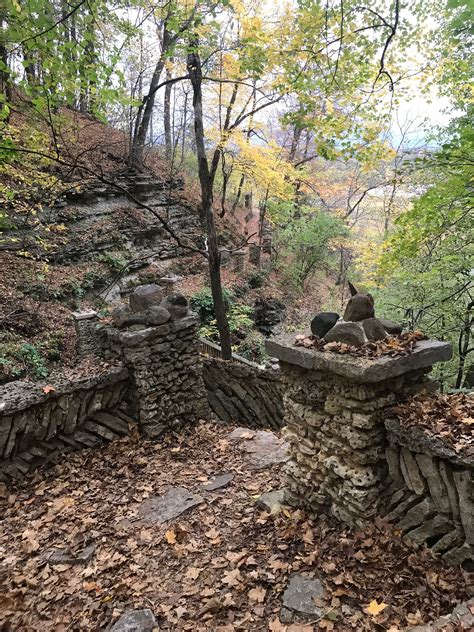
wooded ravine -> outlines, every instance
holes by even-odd
[[[401,408],[400,424],[420,425],[463,455],[472,478],[472,390],[474,386],[473,40],[474,7],[468,0],[32,0],[2,0],[0,8],[0,383],[5,403],[18,384],[53,395],[58,381],[88,378],[109,368],[110,356],[92,357],[81,351],[80,318],[92,310],[102,336],[112,326],[160,327],[188,316],[187,307],[196,314],[202,355],[240,362],[244,367],[218,381],[219,368],[208,367],[203,380],[213,414],[203,420],[204,447],[179,425],[163,442],[167,456],[188,454],[190,476],[209,478],[220,472],[204,471],[207,453],[225,470],[226,431],[215,422],[217,417],[234,427],[251,418],[251,426],[279,431],[289,398],[271,376],[280,366],[264,345],[279,335],[296,336],[297,348],[372,361],[411,355],[419,342],[429,339],[452,344],[452,359],[431,365],[444,400],[423,391],[413,407]],[[409,553],[384,523],[373,523],[369,536],[343,532],[331,522],[288,509],[250,523],[235,516],[236,551],[247,545],[253,527],[257,544],[242,557],[253,582],[230,580],[217,605],[197,604],[197,592],[156,612],[156,595],[149,602],[163,629],[256,630],[394,630],[431,621],[472,596],[465,581],[474,546],[466,534],[464,565],[448,569],[437,560],[431,573],[424,552]],[[384,580],[371,557],[373,583],[388,581],[387,591],[364,596],[352,587],[345,613],[339,606],[346,580],[353,586],[359,571],[339,569],[342,580],[331,585],[332,605],[311,621],[280,619],[280,595],[291,572],[313,569],[312,544],[327,556],[326,537],[335,545],[335,565],[363,542],[375,541],[377,531],[382,539],[374,546],[387,571]],[[35,536],[32,550],[17,549],[2,575],[9,585],[4,629],[105,629],[132,605],[114,593],[107,560],[102,560],[108,581],[68,578],[70,594],[85,580],[88,595],[63,627],[57,611],[34,608],[49,597],[28,594],[25,608],[13,587],[21,565],[40,547]],[[41,494],[28,484],[44,486],[50,507],[55,494],[49,471],[32,472],[12,490],[0,470],[0,496],[9,508],[7,533],[18,544],[21,531],[40,519],[32,509]],[[106,460],[133,477],[128,457],[148,464],[136,493],[127,482],[127,494],[138,503],[160,468],[150,435],[142,446],[134,423],[145,423],[133,406],[124,415],[130,424],[119,447],[106,446]],[[146,608],[146,573],[165,583],[170,597],[174,572],[197,581],[205,566],[184,568],[180,557],[196,553],[188,522],[182,532],[168,525],[164,576],[140,569],[139,606]],[[281,469],[258,474],[261,486],[253,491],[249,474],[232,448],[229,468],[242,486],[234,499],[244,518],[250,514],[241,489],[259,495]],[[170,320],[150,320],[149,311],[122,307],[140,286],[156,287]],[[324,338],[335,324],[376,318],[386,319],[380,337],[362,332],[360,346],[350,338]],[[2,431],[0,422],[0,463],[30,448],[26,429]],[[398,556],[412,556],[416,596],[387,570]],[[96,456],[76,456],[59,470],[60,486],[88,495],[75,487],[80,458],[100,469]],[[372,312],[359,318],[342,316],[356,294],[370,299]],[[93,541],[110,537],[93,495],[87,499],[97,530]],[[258,576],[257,560],[267,537],[272,566],[267,578]],[[241,560],[230,559],[217,535],[203,534],[238,575]],[[229,508],[224,502],[217,516],[205,513],[206,529],[225,525]],[[40,562],[24,585],[50,581]],[[311,323],[319,313],[333,321],[321,335]],[[234,405],[244,391],[252,404],[245,412]],[[44,546],[58,536],[39,525]],[[96,487],[101,476],[93,469],[84,485]],[[159,546],[149,531],[138,545]],[[119,501],[102,490],[108,509]],[[279,394],[274,407],[262,394],[270,392]],[[251,591],[250,604],[241,600],[245,585]],[[121,486],[112,469],[103,478]],[[199,592],[215,590],[208,577]],[[73,521],[72,509],[61,529],[68,530]],[[182,335],[171,330],[163,345]],[[16,499],[26,507],[23,523]],[[431,548],[442,532],[425,540]],[[381,614],[394,594],[393,609]],[[461,533],[469,534],[463,513]],[[212,547],[204,553],[212,566]],[[255,421],[263,409],[266,423]],[[298,545],[295,533],[306,533]]]

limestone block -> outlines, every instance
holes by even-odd
[[[78,421],[78,417],[79,411],[81,404],[81,400],[79,396],[75,395],[71,400],[67,414],[61,429],[65,434],[71,434],[75,429],[77,425]]]
[[[397,528],[403,531],[408,531],[420,525],[435,513],[435,506],[429,497],[426,497],[414,506],[409,509],[397,525]]]
[[[451,468],[446,461],[440,460],[438,465],[439,469],[440,475],[446,487],[451,510],[453,516],[455,520],[460,520],[459,504],[458,495]]]
[[[161,325],[166,323],[170,320],[171,316],[170,311],[163,306],[159,305],[153,305],[147,309],[145,313],[145,322],[151,325]]]
[[[348,425],[342,425],[338,424],[337,427],[339,435],[347,441],[351,448],[358,450],[373,447],[377,444],[380,444],[382,436],[380,432],[365,432],[359,429],[357,429]]]
[[[387,511],[387,513],[397,508],[401,502],[407,497],[407,490],[404,486],[403,488],[399,489],[392,493],[386,492],[386,499],[384,504]],[[411,496],[409,492],[408,493]]]
[[[334,472],[338,476],[341,478],[350,480],[355,487],[369,487],[377,483],[380,479],[380,474],[372,467],[353,464],[346,464],[343,460],[336,456],[330,456],[324,460],[324,464]]]
[[[8,455],[4,453],[8,440],[12,426],[13,420],[13,416],[2,416],[0,419],[0,456],[3,456],[5,459]]]
[[[400,463],[400,454],[399,450],[395,448],[387,447],[385,453],[391,479],[401,487],[405,487],[405,482],[402,473]]]
[[[365,341],[364,331],[356,322],[343,322],[341,321],[337,323],[325,334],[324,339],[328,342],[340,342],[352,346],[359,347],[363,345]]]
[[[400,520],[407,512],[412,507],[419,501],[420,497],[410,491],[403,499],[399,504],[398,504],[387,514],[386,518],[391,522]]]
[[[356,412],[368,413],[372,413],[395,403],[397,398],[395,393],[390,392],[388,393],[382,393],[370,400],[360,401],[339,396],[337,398],[337,402],[341,407],[350,409]]]
[[[466,542],[457,548],[451,549],[444,554],[442,558],[447,564],[455,566],[462,564],[466,559],[474,559],[474,546]]]
[[[387,333],[382,324],[377,318],[369,318],[362,321],[363,330],[366,336],[369,341],[375,341],[382,340],[387,337]]]
[[[462,530],[457,527],[447,533],[434,544],[431,548],[434,553],[441,554],[449,550],[455,549],[459,547],[464,542],[463,534]]]
[[[400,453],[400,465],[403,476],[408,489],[412,491],[418,495],[422,495],[426,489],[426,482],[418,466],[414,456],[410,451],[403,447]]]
[[[459,502],[460,520],[465,534],[466,540],[468,544],[474,544],[474,492],[473,475],[472,470],[466,470],[453,471],[454,480],[458,494]]]
[[[354,427],[362,429],[371,429],[379,423],[379,413],[368,413],[352,412],[350,416],[351,422]]]
[[[394,321],[387,319],[383,318],[379,318],[379,320],[387,333],[391,335],[397,335],[402,333],[403,327],[402,325]]]
[[[407,533],[405,537],[409,540],[418,545],[424,544],[428,538],[445,534],[452,530],[454,524],[444,515],[438,514],[433,517],[422,524],[418,527]]]
[[[135,312],[141,312],[146,311],[149,307],[159,304],[163,297],[163,289],[161,286],[154,284],[150,284],[137,287],[130,296],[130,307]]]
[[[361,321],[369,318],[373,318],[375,314],[374,309],[374,302],[373,297],[369,294],[364,294],[356,294],[349,299],[343,317],[344,321]]]
[[[415,457],[421,471],[427,482],[431,498],[433,499],[435,505],[440,512],[445,513],[450,513],[451,511],[450,504],[446,488],[441,477],[438,469],[436,460],[428,455],[420,454],[416,454]]]

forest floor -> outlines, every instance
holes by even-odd
[[[277,451],[260,453],[255,445],[264,434],[245,429],[238,440],[229,437],[232,427],[203,422],[194,428],[154,443],[135,434],[99,450],[88,450],[64,456],[58,465],[37,471],[33,478],[0,491],[3,522],[0,535],[0,626],[2,630],[28,631],[103,630],[127,611],[143,608],[152,609],[161,630],[208,630],[226,632],[241,630],[308,632],[319,630],[395,630],[431,620],[449,612],[466,597],[466,579],[461,570],[446,567],[425,549],[413,549],[402,541],[399,534],[380,521],[359,532],[348,528],[325,516],[310,518],[301,511],[277,506],[274,514],[259,507],[257,496],[282,487],[282,443],[269,432],[264,435]],[[291,578],[301,575],[319,580],[323,591],[312,605],[320,612],[303,618],[296,612],[281,607]],[[152,510],[171,486],[180,486],[196,497],[194,507],[164,522],[164,514]],[[52,563],[51,553],[57,548],[69,548],[73,555],[91,544],[91,551],[82,564]],[[206,490],[206,483],[223,474],[229,475],[223,486]]]

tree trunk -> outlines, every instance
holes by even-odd
[[[172,140],[171,117],[171,102],[172,84],[168,83],[165,87],[164,100],[164,124],[165,146],[165,155],[168,160],[171,160],[172,150]],[[168,67],[166,70],[166,81],[170,80],[172,77],[171,71]]]
[[[166,54],[171,43],[171,37],[170,33],[164,25],[161,55],[157,62],[152,78],[147,96],[144,99],[138,111],[130,156],[129,159],[129,169],[141,171],[143,168],[143,157],[145,144],[155,103],[156,94],[160,79],[165,63]]]
[[[7,102],[11,100],[12,94],[10,79],[10,74],[8,60],[8,53],[3,37],[4,30],[5,25],[4,16],[0,13],[0,61],[2,64],[2,68],[0,68],[0,95],[4,96]],[[4,106],[0,102],[0,113]]]
[[[236,197],[231,210],[232,214],[234,214],[240,201],[240,198],[242,193],[243,187],[245,180],[245,175],[243,174],[242,173],[239,183],[237,191]]]
[[[459,359],[457,375],[455,386],[458,389],[462,387],[463,383],[463,379],[466,361],[468,354],[473,350],[470,346],[470,342],[474,320],[472,315],[472,311],[474,308],[474,301],[471,301],[467,307],[464,325],[459,336],[458,346],[459,352]]]
[[[213,187],[216,169],[219,161],[220,151],[217,149],[213,157],[212,166],[210,170],[205,147],[202,99],[202,70],[200,57],[197,51],[197,42],[193,42],[194,52],[188,53],[187,66],[193,89],[194,126],[197,155],[198,161],[202,203],[201,216],[207,232],[209,269],[211,289],[222,355],[224,359],[231,359],[232,354],[230,333],[223,296],[220,269],[220,256],[213,209]]]

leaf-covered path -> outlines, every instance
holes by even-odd
[[[37,472],[35,479],[18,484],[1,499],[3,522],[0,538],[1,575],[0,622],[5,630],[104,630],[123,613],[140,607],[152,609],[161,630],[266,630],[290,632],[316,630],[386,630],[430,620],[451,611],[456,603],[466,598],[463,572],[444,567],[425,551],[413,551],[381,523],[361,532],[351,531],[326,518],[311,520],[301,512],[284,508],[271,516],[256,503],[257,495],[282,487],[281,464],[255,471],[249,464],[250,431],[237,441],[229,439],[231,428],[204,423],[182,435],[151,442],[134,435],[100,450],[89,450],[66,456],[58,466]],[[303,618],[282,607],[284,593],[293,577],[320,578],[324,591],[314,604],[322,614]],[[179,516],[161,524],[162,507],[153,518],[151,498],[163,496],[171,486],[186,488],[198,503]],[[77,564],[67,564],[49,556],[58,548],[68,549]],[[205,485],[222,473],[230,475],[214,484]]]

